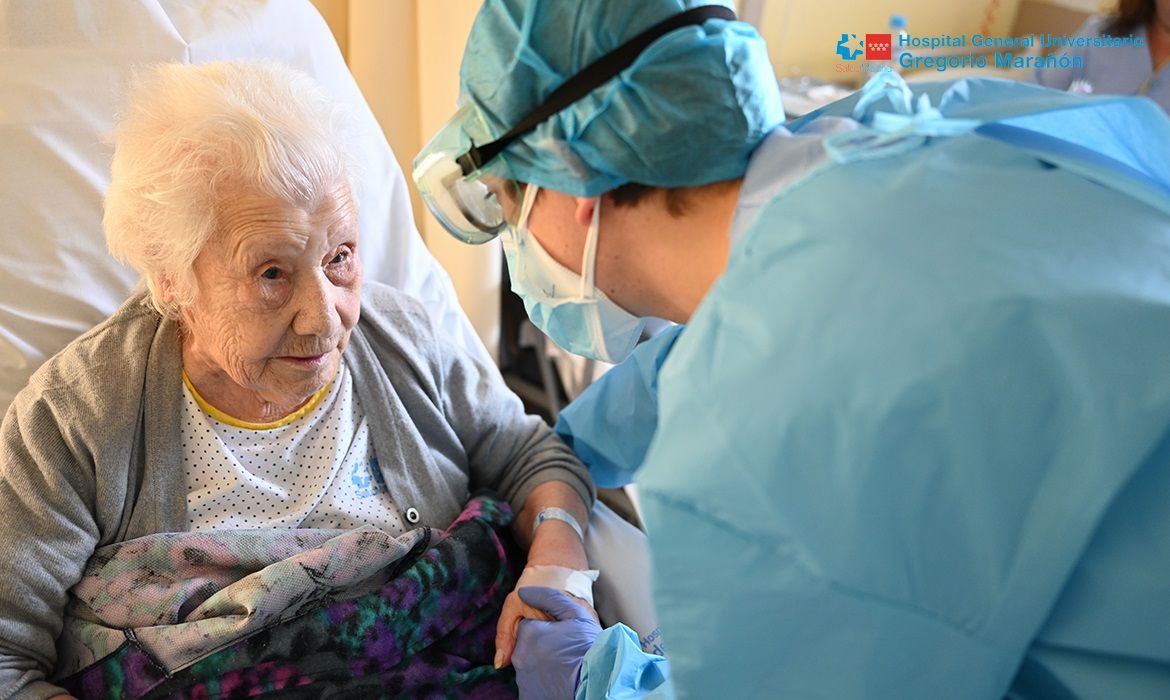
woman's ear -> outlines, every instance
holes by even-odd
[[[599,205],[599,197],[586,198],[576,197],[575,219],[578,224],[584,227],[588,227],[592,223],[592,219],[595,207]]]
[[[170,304],[174,302],[175,298],[175,286],[173,277],[169,274],[164,272],[154,273],[154,285],[159,297],[160,301],[165,304]]]

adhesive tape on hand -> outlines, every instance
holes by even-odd
[[[593,606],[592,584],[599,578],[599,570],[576,570],[565,567],[549,565],[536,565],[525,568],[516,586],[517,589],[526,586],[541,586],[561,590],[586,601],[589,605]]]

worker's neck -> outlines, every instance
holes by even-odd
[[[659,221],[650,230],[653,241],[653,253],[647,260],[650,267],[647,273],[655,288],[649,296],[654,300],[653,315],[675,322],[686,323],[726,268],[729,256],[731,225],[738,202],[741,180],[697,191],[688,202],[684,215],[676,217],[663,209],[658,212]]]

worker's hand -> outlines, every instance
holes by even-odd
[[[602,630],[592,610],[583,602],[561,591],[544,587],[522,587],[517,592],[522,602],[530,608],[546,613],[551,620],[529,618],[520,622],[513,659],[521,698],[571,699],[575,696],[582,660]]]
[[[518,626],[523,619],[550,621],[554,619],[550,614],[525,603],[517,594],[520,589],[526,587],[543,587],[549,584],[543,582],[550,580],[537,575],[530,577],[531,573],[539,570],[539,566],[526,568],[516,585],[516,589],[505,599],[497,625],[495,667],[501,669],[510,663],[516,641]],[[572,600],[585,609],[596,620],[598,616],[589,603],[581,598],[566,594]]]

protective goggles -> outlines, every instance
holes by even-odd
[[[701,24],[709,19],[735,20],[735,12],[724,6],[701,6],[680,13],[646,30],[595,61],[552,92],[544,102],[498,139],[493,139],[486,124],[471,101],[466,102],[414,159],[412,174],[423,200],[432,213],[451,234],[463,242],[478,245],[492,240],[518,221],[521,192],[509,169],[504,152],[509,145],[567,107],[575,103],[630,66],[647,47],[663,35],[682,27]]]

